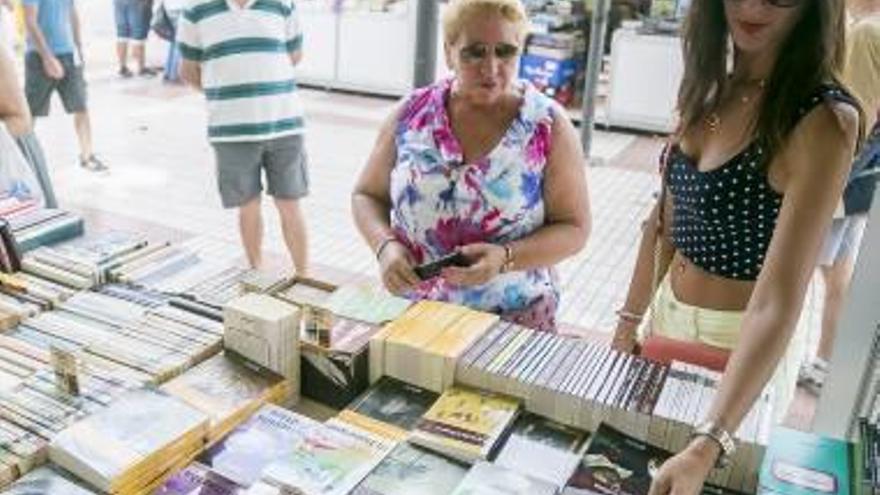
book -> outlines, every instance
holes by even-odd
[[[49,456],[52,461],[101,490],[110,493],[126,493],[147,487],[154,477],[150,473],[163,472],[201,449],[209,421],[204,414],[179,400],[156,390],[142,389],[124,394],[106,408],[87,417],[60,432],[50,443]]]
[[[352,495],[447,495],[455,489],[467,473],[467,466],[421,448],[402,442],[352,491]]]
[[[374,286],[356,285],[348,285],[337,288],[321,306],[336,315],[376,325],[388,322],[397,318],[413,303],[409,300],[391,295],[382,289]]]
[[[464,388],[454,387],[443,393],[440,397],[418,422],[411,438],[411,442],[467,463],[473,463],[480,460],[487,460],[494,451],[500,438],[511,425],[519,411],[520,405],[515,399],[487,392]]]
[[[579,495],[591,493],[617,493],[623,495],[647,495],[654,475],[659,468],[672,454],[665,450],[654,446],[625,434],[603,423],[592,436],[588,448],[577,469],[562,492],[565,495]]]
[[[259,479],[264,468],[273,462],[286,456],[295,449],[311,435],[312,430],[323,427],[320,423],[306,417],[271,404],[266,404],[243,424],[239,425],[227,438],[212,447],[201,457],[200,461],[217,473],[243,486],[250,486]]]
[[[412,430],[421,418],[438,399],[439,394],[390,377],[384,377],[348,407],[350,411],[399,428],[406,431]]]
[[[820,493],[846,495],[853,493],[850,481],[853,474],[851,467],[852,459],[852,445],[848,442],[779,426],[773,430],[763,462],[760,469],[759,480],[760,490],[780,495],[803,495]]]
[[[500,466],[519,472],[527,472],[531,476],[548,482],[560,487],[565,485],[575,470],[581,458],[584,445],[588,435],[585,431],[575,429],[546,418],[530,413],[524,413],[517,418],[508,437],[501,448],[494,462]]]
[[[161,487],[156,490],[152,495],[238,495],[246,493],[247,488],[236,483],[220,475],[201,463],[195,462],[168,478]]]
[[[266,402],[280,403],[286,398],[288,385],[283,377],[271,371],[230,355],[220,353],[183,374],[162,385],[161,389],[185,402],[204,413],[210,418],[209,443],[217,441],[252,414]]]
[[[262,479],[272,485],[306,495],[344,495],[352,491],[394,448],[395,443],[340,421],[331,420],[321,427],[311,430],[305,439],[282,457],[265,468]]]
[[[472,467],[459,486],[453,491],[451,495],[556,495],[557,487],[552,484],[532,477],[524,473],[486,462],[479,462]]]

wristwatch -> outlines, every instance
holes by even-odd
[[[736,451],[736,444],[730,433],[725,429],[713,421],[706,421],[696,426],[691,437],[703,436],[707,437],[714,441],[719,445],[721,452],[716,462],[715,468],[723,468],[729,465]]]

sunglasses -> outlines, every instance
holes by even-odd
[[[461,48],[459,54],[462,61],[466,63],[474,63],[481,62],[489,56],[490,52],[494,53],[495,57],[503,61],[508,61],[519,55],[519,46],[506,43],[499,43],[490,48],[490,45],[479,43],[475,43]]]
[[[793,8],[798,6],[802,4],[804,0],[763,0],[765,3],[777,8]],[[732,3],[740,3],[744,0],[725,0]]]

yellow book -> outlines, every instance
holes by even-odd
[[[446,391],[420,420],[412,434],[411,442],[459,460],[469,463],[487,459],[502,435],[512,424],[520,408],[519,402],[513,398],[482,391],[460,387],[453,387]]]
[[[429,306],[421,302],[409,308],[400,318],[391,322],[386,325],[370,339],[369,346],[369,375],[371,383],[376,383],[381,377],[385,375],[386,351],[387,341],[398,334],[408,331],[413,322],[421,318],[423,314]]]

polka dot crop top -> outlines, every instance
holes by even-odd
[[[762,140],[758,138],[720,167],[704,172],[698,170],[695,161],[683,152],[677,144],[669,149],[668,165],[665,170],[668,190],[672,197],[673,219],[671,232],[672,242],[679,252],[697,266],[713,274],[732,279],[748,281],[756,280],[763,266],[765,256],[775,228],[783,197],[770,186],[766,170],[770,157],[765,154]],[[824,101],[832,100],[855,104],[852,98],[837,85],[824,85],[819,87],[798,111],[798,119]]]

